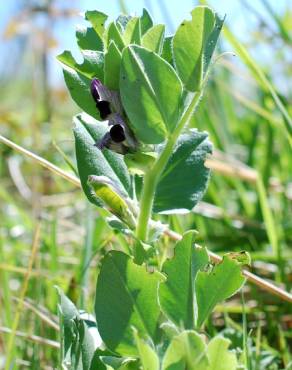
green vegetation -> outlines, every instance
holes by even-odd
[[[138,17],[121,16],[112,23],[104,13],[96,11],[85,12],[88,27],[75,33],[84,61],[79,65],[68,50],[59,56],[68,90],[78,109],[63,92],[48,87],[46,63],[35,62],[42,79],[38,83],[42,94],[25,94],[26,83],[20,79],[17,90],[7,79],[1,105],[1,158],[0,211],[1,336],[0,345],[3,368],[134,369],[200,369],[204,370],[237,369],[288,369],[292,366],[289,350],[292,299],[288,292],[291,285],[291,191],[291,126],[289,93],[273,81],[273,71],[262,67],[216,14],[207,6],[194,7],[191,19],[181,23],[173,37],[165,36],[165,26],[155,24],[146,10]],[[290,50],[288,22],[263,1],[274,23],[275,40]],[[229,41],[228,49],[236,53],[242,64],[235,63],[221,44],[222,40]],[[282,75],[287,81],[290,77],[283,55],[274,54],[275,63],[281,55]],[[264,28],[253,38],[265,44],[269,29]],[[23,104],[15,111],[17,94],[23,95]],[[41,61],[48,57],[45,47],[36,57]],[[74,147],[71,123],[73,117]]]

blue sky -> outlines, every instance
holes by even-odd
[[[155,23],[165,23],[164,10],[162,4],[168,13],[170,21],[167,25],[167,32],[172,34],[175,28],[183,19],[188,17],[191,10],[198,2],[194,0],[164,0],[164,2],[157,0],[124,0],[128,10],[132,14],[140,15],[144,6],[152,13]],[[226,14],[226,21],[241,41],[248,41],[249,35],[252,31],[256,22],[255,17],[242,6],[242,0],[209,0],[208,2],[213,8],[217,12],[222,15]],[[80,61],[80,55],[76,46],[74,33],[76,24],[85,24],[81,16],[75,18],[57,21],[54,27],[53,33],[58,42],[58,47],[52,50],[50,59],[51,81],[57,83],[62,82],[62,73],[54,57],[65,49],[72,50],[75,57]],[[57,6],[79,9],[81,13],[90,9],[97,9],[103,11],[112,18],[116,18],[119,14],[121,10],[118,0],[55,0]],[[15,11],[16,0],[11,0],[4,5],[0,5],[0,34],[2,34],[7,22]],[[261,0],[247,0],[258,12],[265,15]],[[289,0],[277,0],[277,12],[281,13],[288,6]],[[3,55],[2,51],[10,50],[10,42],[1,42],[0,47],[0,53]],[[268,0],[271,4],[275,7],[275,0]]]

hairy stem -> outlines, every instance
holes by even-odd
[[[148,228],[149,220],[151,216],[155,192],[158,181],[173,151],[175,145],[180,134],[185,126],[189,121],[196,108],[201,97],[202,91],[194,93],[190,102],[187,108],[184,112],[180,120],[173,133],[169,137],[164,148],[155,162],[151,170],[146,173],[144,178],[144,182],[140,204],[140,212],[136,232],[136,236],[141,240],[146,241],[148,236]]]

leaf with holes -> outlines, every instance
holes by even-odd
[[[105,30],[105,23],[108,18],[109,17],[105,14],[101,12],[96,10],[91,10],[93,11],[86,11],[85,14],[85,19],[90,22],[93,28],[96,33],[100,38],[101,39],[103,39],[104,34]]]
[[[174,257],[163,264],[162,272],[166,275],[167,279],[164,283],[160,284],[159,293],[159,299],[163,311],[177,326],[181,326],[187,329],[194,329],[196,311],[197,311],[195,296],[195,277],[199,270],[205,267],[209,259],[206,249],[200,248],[196,248],[194,245],[194,239],[196,232],[192,231],[189,231],[184,234],[183,239],[176,244],[174,251]]]
[[[214,308],[216,304],[232,296],[241,288],[245,281],[245,279],[241,272],[242,263],[228,254],[223,257],[223,261],[215,266],[210,272],[205,272],[199,271],[196,277],[195,286],[196,296],[198,311],[198,315],[195,327],[200,328]]]
[[[179,27],[176,32],[173,39],[173,54],[175,64],[178,74],[186,87],[189,91],[198,91],[200,88],[206,68],[209,64],[212,55],[222,26],[223,21],[220,20],[209,7],[203,6],[197,6],[191,13],[192,17],[191,21],[184,20]]]

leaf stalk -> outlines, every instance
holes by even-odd
[[[191,117],[195,111],[202,95],[205,83],[203,83],[200,91],[194,93],[190,102],[187,108],[182,115],[180,120],[173,133],[171,133],[166,142],[166,144],[154,163],[152,168],[145,174],[140,205],[140,211],[136,231],[137,238],[143,241],[147,241],[149,221],[151,216],[156,188],[160,177],[172,153],[178,138],[184,128],[188,123]]]

